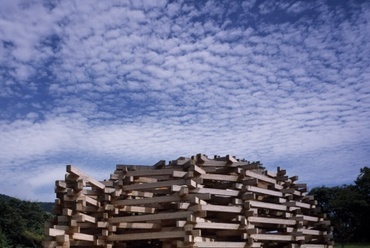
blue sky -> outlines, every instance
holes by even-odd
[[[201,153],[211,156],[229,154],[252,161],[261,161],[268,170],[275,171],[277,166],[285,168],[290,176],[296,175],[311,187],[323,185],[339,185],[353,182],[361,167],[369,166],[370,152],[370,3],[366,1],[99,1],[28,1],[6,0],[0,4],[0,193],[31,200],[50,201],[54,199],[54,180],[64,178],[66,164],[73,164],[99,180],[108,178],[118,164],[153,164],[162,159],[169,160]]]

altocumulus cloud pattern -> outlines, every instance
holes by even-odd
[[[28,1],[6,0],[1,2],[0,15],[0,192],[27,199],[49,201],[53,200],[53,182],[64,176],[65,164],[74,164],[97,178],[109,174],[117,163],[153,164],[161,159],[170,160],[199,153],[224,155],[230,154],[253,161],[260,160],[270,171],[279,165],[311,186],[350,184],[363,166],[369,166],[370,148],[370,3],[366,1],[118,1]]]

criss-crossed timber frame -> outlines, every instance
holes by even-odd
[[[47,237],[43,244],[44,248],[67,247],[127,247],[204,248],[216,247],[231,248],[253,247],[332,248],[333,246],[330,224],[325,215],[320,212],[313,197],[306,195],[307,185],[297,182],[298,176],[288,177],[286,171],[278,168],[275,174],[261,168],[260,164],[237,159],[231,156],[209,158],[205,155],[199,154],[190,158],[181,157],[166,165],[165,161],[160,161],[153,166],[131,165],[117,165],[116,169],[109,179],[102,181],[95,180],[73,166],[68,165],[65,180],[57,180],[55,190],[56,198],[54,210],[55,216],[47,225],[46,232]]]

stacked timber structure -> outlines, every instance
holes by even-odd
[[[64,247],[128,247],[199,248],[289,247],[294,248],[332,248],[333,244],[329,222],[316,206],[315,199],[306,195],[307,185],[297,182],[298,176],[288,177],[285,170],[278,168],[275,174],[265,170],[257,163],[252,163],[230,156],[209,158],[205,155],[199,154],[190,158],[181,157],[167,164],[163,160],[153,166],[117,165],[113,174],[106,181],[97,181],[72,166],[68,165],[65,180],[56,181],[55,217],[46,226],[47,237],[43,244],[45,248]]]

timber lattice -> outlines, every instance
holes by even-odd
[[[167,164],[162,160],[153,166],[127,165],[118,165],[108,180],[101,181],[95,180],[73,166],[68,165],[65,179],[56,181],[56,198],[54,210],[55,215],[46,226],[46,238],[43,244],[44,248],[93,247],[129,247],[196,248],[244,248],[248,247],[333,248],[330,223],[325,214],[321,213],[312,196],[307,196],[307,184],[297,182],[298,176],[288,177],[286,171],[278,167],[275,174],[263,169],[259,163],[253,163],[230,156],[210,158],[203,154],[198,154],[190,158],[181,157]]]

